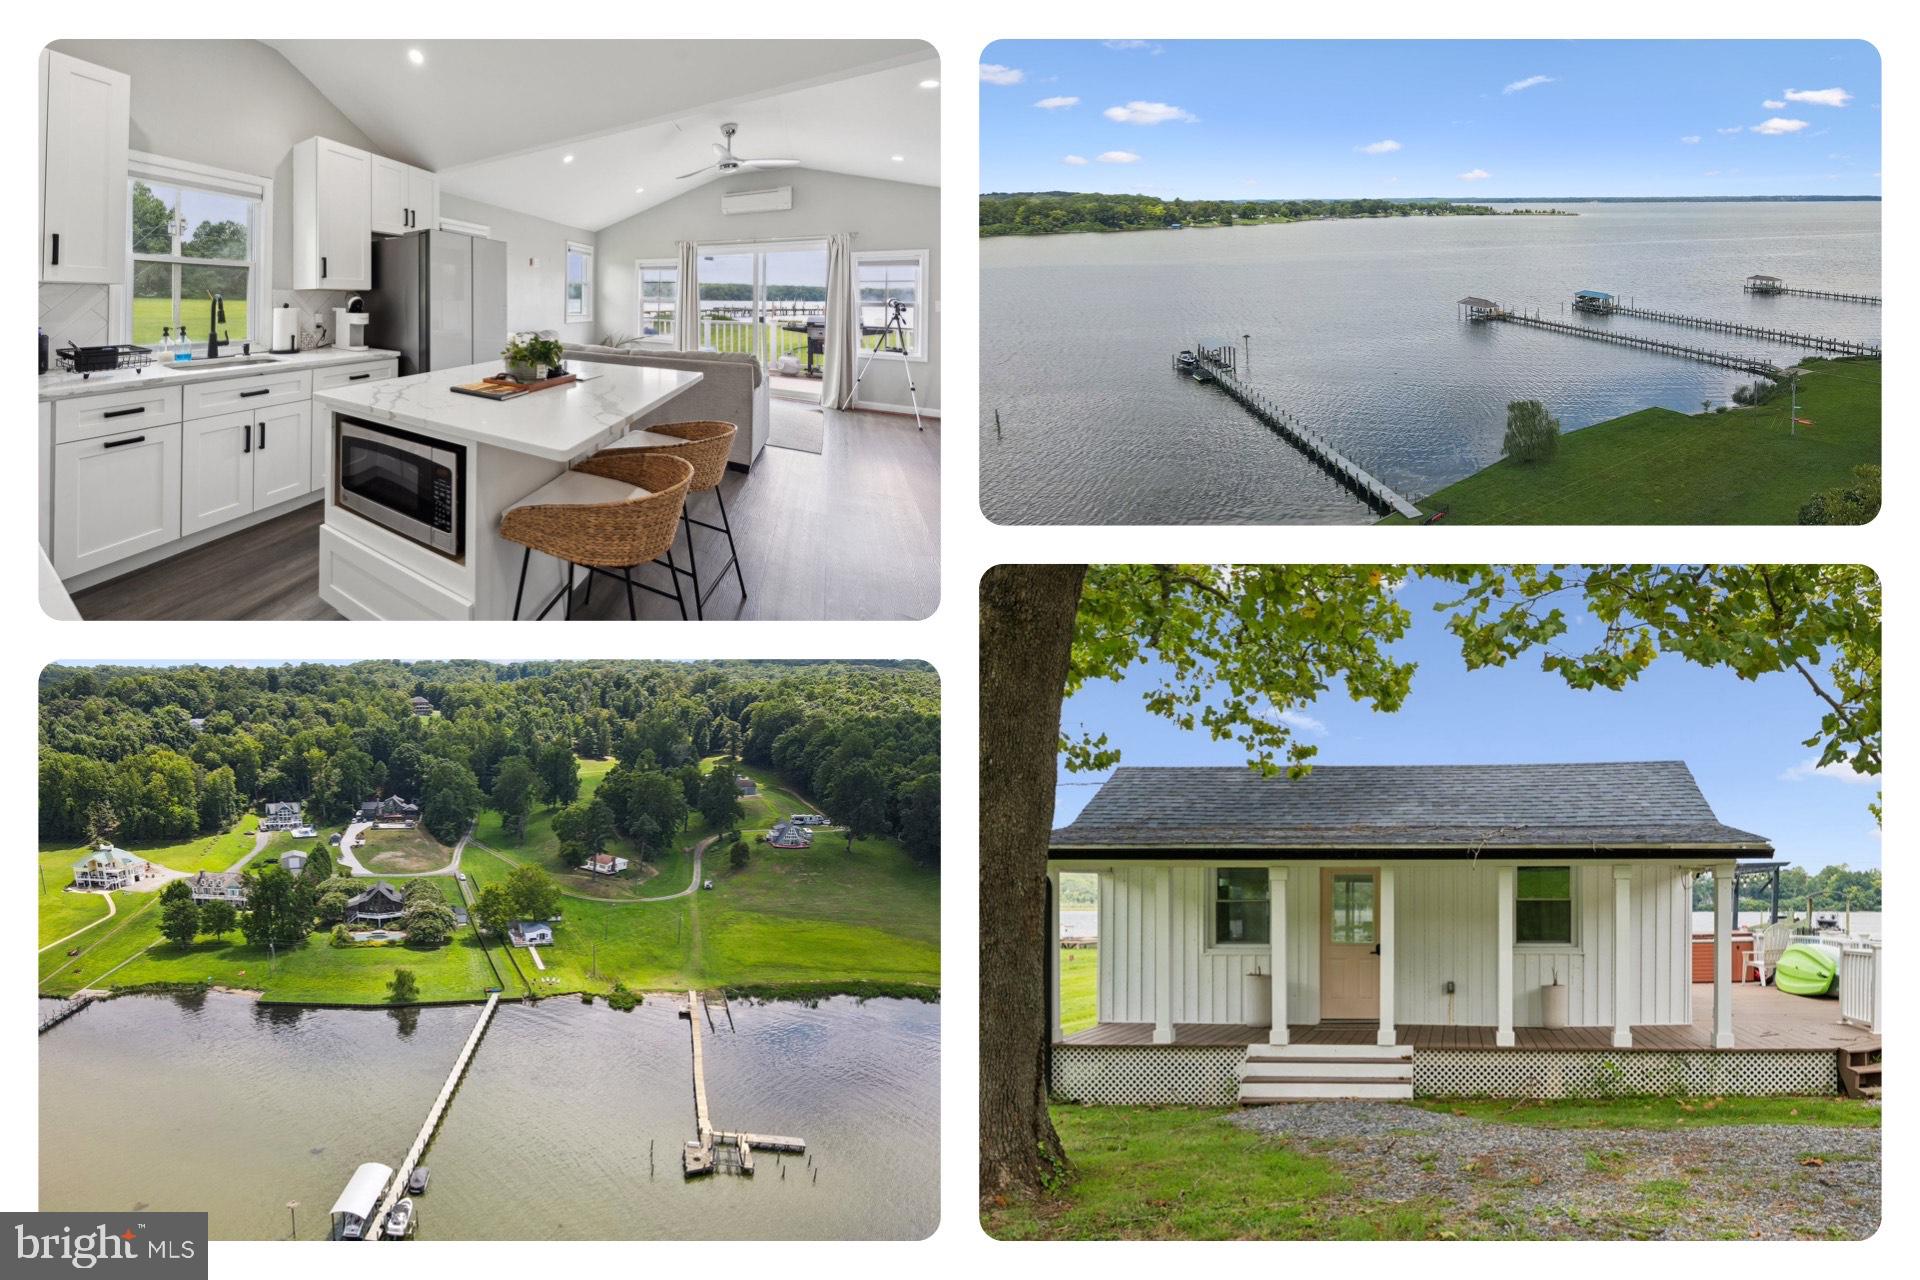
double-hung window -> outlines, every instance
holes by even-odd
[[[926,334],[928,255],[925,249],[895,252],[855,251],[852,260],[856,318],[861,327],[861,349],[905,354],[905,359],[926,360]]]
[[[566,272],[563,316],[568,323],[591,322],[593,318],[593,273],[594,251],[592,246],[576,242],[568,242],[565,263]]]
[[[1216,868],[1213,874],[1212,942],[1215,947],[1251,946],[1267,947],[1271,938],[1271,908],[1268,870],[1263,867],[1248,868]]]
[[[637,319],[639,336],[644,340],[667,344],[673,340],[679,295],[679,270],[677,262],[672,260],[641,261],[637,264],[639,312]]]
[[[1521,945],[1550,946],[1572,946],[1575,940],[1574,885],[1573,869],[1569,866],[1521,866],[1516,871],[1515,943]]]
[[[223,342],[263,341],[266,336],[262,315],[268,309],[271,180],[137,154],[130,163],[128,180],[130,280],[127,331],[133,344],[157,346],[166,330],[202,348],[212,327],[218,329]],[[214,324],[214,298],[220,299],[226,321]]]

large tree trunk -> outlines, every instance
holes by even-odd
[[[980,743],[980,1193],[987,1200],[1037,1192],[1064,1165],[1065,1153],[1050,1121],[1045,1067],[1049,1038],[1045,954],[1047,942],[1046,857],[1051,824],[1061,706],[1085,565],[997,566],[984,575],[981,588]]]

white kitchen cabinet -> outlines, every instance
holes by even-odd
[[[359,290],[371,288],[371,247],[373,204],[373,156],[366,151],[317,136],[296,144],[292,151],[293,275],[295,289]]]
[[[367,361],[331,366],[314,370],[312,374],[312,392],[316,394],[333,388],[398,377],[398,362],[395,358],[387,357]],[[311,486],[315,491],[327,488],[332,462],[332,445],[329,410],[319,406],[312,414],[310,434],[312,438]]]
[[[256,411],[254,418],[255,437],[253,452],[253,510],[261,510],[307,494],[312,490],[312,457],[311,404],[303,402]]]
[[[432,173],[393,159],[376,155],[371,157],[372,181],[371,229],[376,234],[403,234],[432,226],[437,210],[437,177]]]
[[[255,464],[253,455],[256,413],[240,411],[185,422],[182,446],[180,533],[184,537],[246,515],[255,509]]]
[[[438,191],[436,174],[409,165],[408,173],[409,191],[407,209],[409,230],[427,229],[437,226]]]
[[[181,535],[181,424],[173,423],[59,445],[53,450],[53,562],[60,577],[67,579],[178,539]]]
[[[48,49],[40,53],[41,126],[39,155],[41,188],[40,281],[49,283],[126,284],[127,263],[128,158],[130,117],[130,81],[128,76]]]

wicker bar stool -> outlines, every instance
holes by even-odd
[[[624,452],[683,458],[695,468],[689,490],[689,504],[693,493],[711,491],[718,505],[719,525],[693,517],[683,506],[681,521],[687,526],[687,569],[669,565],[677,575],[684,573],[692,579],[696,616],[704,620],[704,602],[721,583],[730,568],[735,574],[744,600],[747,593],[721,487],[737,426],[731,422],[704,420],[652,425],[629,433],[595,456],[603,457]],[[702,592],[694,547],[693,525],[725,534],[730,557]]]
[[[625,582],[630,619],[637,619],[634,587],[677,601],[683,621],[688,617],[671,551],[694,467],[681,458],[643,452],[592,456],[523,499],[502,516],[500,535],[525,547],[512,617],[518,620],[531,552],[537,550],[568,563],[567,583],[534,619],[539,622],[564,597],[565,617],[570,618],[575,568],[586,568],[589,600],[594,573],[615,577]],[[670,593],[633,580],[631,568],[665,556],[674,590]]]

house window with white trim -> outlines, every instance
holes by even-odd
[[[183,336],[196,348],[204,348],[210,329],[217,329],[223,342],[263,341],[265,336],[261,315],[267,309],[267,234],[264,208],[271,186],[265,181],[147,157],[130,165],[128,186],[130,270],[128,332],[131,343],[156,348],[168,334]],[[214,300],[218,296],[225,322],[214,323]]]
[[[928,284],[928,253],[924,249],[897,252],[863,251],[853,253],[852,262],[856,317],[861,327],[860,348],[899,353],[904,342],[905,358],[923,362],[927,358],[925,337]]]
[[[1250,946],[1266,947],[1271,940],[1271,905],[1269,895],[1269,871],[1262,867],[1249,868],[1215,868],[1213,881],[1212,944],[1217,947]]]
[[[1575,940],[1574,881],[1573,868],[1569,866],[1523,866],[1516,869],[1515,943],[1519,945],[1552,946],[1572,946]]]
[[[594,251],[592,246],[568,241],[565,262],[564,320],[570,323],[591,322],[593,318],[593,273]]]
[[[672,344],[679,294],[679,267],[676,260],[665,260],[641,261],[637,263],[638,285],[638,334],[643,341]]]

